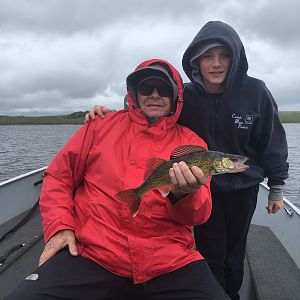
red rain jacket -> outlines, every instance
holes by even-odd
[[[168,160],[172,151],[180,145],[191,144],[207,147],[203,140],[190,130],[176,123],[182,107],[182,81],[178,72],[168,64],[173,73],[173,77],[178,86],[179,96],[176,113],[170,117],[163,117],[149,127],[146,119],[139,108],[135,108],[132,97],[128,93],[129,109],[107,114],[104,120],[98,118],[79,129],[58,154],[46,170],[40,200],[40,205],[46,243],[58,230],[69,229],[74,230],[79,254],[95,262],[115,274],[132,278],[135,283],[143,283],[155,277],[177,269],[193,261],[204,259],[196,249],[192,233],[192,226],[204,223],[209,218],[212,206],[209,183],[211,178],[197,191],[185,197],[174,206],[155,189],[144,194],[138,214],[133,218],[127,204],[116,199],[115,194],[121,190],[138,187],[144,180],[144,174],[147,161],[154,156]],[[138,68],[157,62],[168,63],[160,60],[150,60],[141,64]]]

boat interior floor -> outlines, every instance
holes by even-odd
[[[248,236],[246,254],[247,267],[249,268],[251,284],[254,287],[255,299],[262,300],[293,300],[300,299],[300,270],[286,250],[278,239],[268,227],[255,225],[251,225]],[[38,260],[44,246],[42,230],[42,224],[38,206],[8,221],[0,226],[0,299],[2,299],[7,295],[28,275],[37,268]]]

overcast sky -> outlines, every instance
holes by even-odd
[[[125,92],[125,79],[138,63],[148,58],[162,58],[171,62],[181,73],[185,81],[188,81],[181,67],[182,55],[193,38],[203,25],[210,20],[221,20],[235,28],[240,35],[246,49],[249,65],[248,74],[264,80],[278,103],[279,110],[300,110],[300,20],[299,16],[300,0],[211,0],[207,1],[197,0],[104,0],[0,0],[0,115],[44,115],[63,114],[89,109],[95,104],[102,104],[115,109],[122,108],[122,103]]]

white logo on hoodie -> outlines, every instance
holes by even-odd
[[[254,119],[253,115],[247,115],[244,117],[241,116],[237,114],[233,113],[232,116],[232,117],[234,120],[234,124],[235,124],[237,128],[242,129],[249,129],[249,125],[253,124],[253,119]]]

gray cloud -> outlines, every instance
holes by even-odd
[[[145,0],[109,1],[87,0],[53,0],[49,1],[29,0],[10,1],[0,0],[0,67],[1,71],[0,84],[0,114],[9,115],[38,115],[68,113],[78,110],[86,110],[96,103],[104,104],[112,108],[121,108],[125,89],[125,78],[141,60],[156,57],[162,58],[170,61],[180,70],[185,80],[187,79],[181,68],[181,59],[183,52],[199,29],[209,20],[222,20],[232,25],[239,33],[245,45],[250,66],[248,74],[264,79],[282,110],[300,110],[300,103],[297,99],[300,91],[300,64],[298,58],[298,52],[300,41],[298,30],[300,23],[297,13],[300,9],[300,5],[297,0],[280,1],[258,0],[250,2],[245,0],[210,1],[191,0],[187,2],[166,0],[158,2]]]

